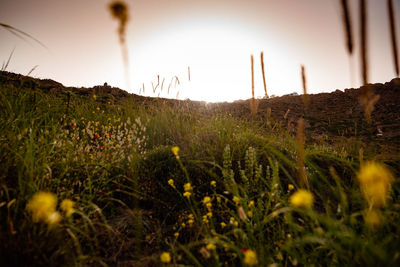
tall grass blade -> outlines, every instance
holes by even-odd
[[[351,23],[351,18],[350,14],[347,0],[341,0],[342,14],[343,22],[345,30],[346,38],[347,48],[349,55],[352,55],[353,49],[353,41]]]
[[[368,28],[367,21],[367,15],[366,0],[360,0],[360,28],[361,52],[361,56],[362,76],[362,80],[364,85],[368,83],[368,57],[367,52],[368,48],[367,33]]]
[[[393,5],[393,1],[391,0],[389,0],[387,1],[388,5],[389,21],[391,38],[392,44],[392,48],[394,64],[396,76],[399,77],[400,70],[399,63],[397,45],[396,30],[395,25],[394,14]]]

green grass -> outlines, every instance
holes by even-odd
[[[0,92],[0,266],[43,266],[129,265],[134,266],[161,265],[160,256],[163,251],[171,254],[171,264],[195,266],[240,266],[246,264],[245,249],[256,252],[258,264],[262,266],[323,265],[371,265],[386,266],[399,264],[400,240],[399,162],[395,160],[385,162],[395,176],[386,206],[373,209],[380,214],[380,223],[373,226],[367,223],[364,215],[368,207],[356,176],[360,166],[358,150],[361,144],[327,140],[316,143],[306,142],[305,163],[309,189],[316,201],[311,209],[292,206],[288,198],[298,189],[295,138],[283,129],[258,121],[241,120],[222,113],[209,114],[184,102],[157,100],[145,104],[132,97],[114,101],[108,95],[84,96],[74,93],[45,93],[34,85],[30,88],[1,84]],[[34,221],[25,206],[35,193],[41,191],[53,192],[60,200],[69,199],[75,201],[75,213],[52,226]],[[369,149],[363,160],[377,160],[379,156]],[[185,183],[191,183],[192,189],[189,199],[183,196]],[[179,147],[179,157],[175,157],[171,150],[173,146]],[[207,207],[203,201],[206,196],[210,197],[211,206]],[[171,178],[174,182],[174,188],[168,182]],[[289,184],[295,185],[293,190],[288,189]]]

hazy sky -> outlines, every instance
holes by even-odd
[[[145,84],[145,95],[154,96],[151,83],[157,85],[157,75],[160,75],[160,84],[165,79],[161,96],[175,98],[178,92],[181,99],[188,98],[196,100],[217,101],[251,98],[251,81],[250,54],[255,55],[255,71],[256,95],[264,96],[260,64],[260,52],[264,51],[265,69],[269,94],[281,95],[293,92],[301,93],[300,63],[305,65],[310,94],[360,86],[358,31],[358,0],[349,0],[356,45],[355,54],[351,59],[347,56],[339,0],[127,0],[131,19],[127,27],[127,41],[130,64],[130,92],[139,93],[141,86]],[[53,79],[67,86],[87,87],[107,83],[127,90],[117,31],[118,23],[112,19],[107,7],[110,0],[0,0],[0,22],[11,25],[32,35],[47,46],[48,50],[32,41],[26,42],[0,27],[0,61],[5,62],[14,48],[16,49],[7,71],[27,74],[34,66],[39,65],[31,75],[36,77]],[[386,0],[368,0],[370,75],[370,82],[386,82],[395,77],[390,44]],[[400,43],[400,0],[394,0],[398,42]],[[166,91],[174,75],[179,78],[180,84],[171,83],[169,96]],[[191,70],[191,82],[188,81],[188,65]],[[160,92],[158,87],[155,96]]]

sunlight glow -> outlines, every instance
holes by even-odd
[[[140,43],[131,45],[131,61],[134,93],[149,96],[157,96],[171,98],[176,98],[179,90],[179,99],[201,100],[210,102],[229,101],[240,99],[247,99],[251,97],[251,80],[250,55],[255,54],[255,73],[256,95],[260,97],[264,96],[260,63],[260,52],[264,50],[264,56],[268,90],[268,94],[283,94],[300,90],[300,81],[298,77],[298,66],[296,62],[291,62],[288,55],[274,46],[274,40],[269,38],[267,33],[252,31],[251,25],[241,24],[237,22],[220,18],[198,19],[193,18],[190,23],[175,24],[170,26],[167,30],[161,30]],[[180,84],[171,81],[175,75],[179,78]],[[296,74],[295,79],[287,79],[291,72]],[[153,94],[153,89],[158,83],[157,75],[159,75],[159,86]],[[188,78],[188,66],[190,66],[190,82]],[[145,94],[141,89],[144,82],[145,88]],[[164,84],[161,92],[161,84],[164,79]],[[170,87],[170,91],[168,95],[168,87]]]

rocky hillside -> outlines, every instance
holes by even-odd
[[[365,118],[364,107],[360,101],[361,91],[366,88],[338,90],[331,93],[324,93],[309,95],[309,104],[308,108],[305,107],[302,96],[285,96],[259,100],[256,119],[260,119],[267,120],[269,116],[275,121],[277,121],[291,130],[295,130],[295,122],[301,117],[306,118],[306,127],[313,131],[316,136],[322,134],[340,135],[351,136],[364,134],[372,129],[378,137],[389,139],[396,138],[400,138],[400,78],[396,78],[391,81],[384,84],[373,84],[367,85],[372,91],[376,95],[380,96],[371,115],[371,124],[368,124]],[[251,112],[250,109],[250,100],[231,103],[222,103],[214,104],[213,108],[219,110],[224,111],[238,117],[249,117]]]
[[[257,100],[258,109],[255,117],[251,117],[250,106],[250,100],[244,100],[231,103],[221,103],[207,104],[195,101],[180,101],[168,99],[162,99],[163,102],[174,103],[184,103],[190,108],[203,110],[204,114],[227,113],[235,117],[245,118],[260,121],[271,121],[273,125],[277,124],[295,132],[296,122],[301,117],[305,118],[307,130],[311,133],[312,138],[317,139],[329,136],[369,136],[373,135],[394,144],[400,144],[400,77],[384,84],[373,84],[367,85],[375,94],[380,96],[371,115],[371,124],[367,123],[365,119],[364,108],[360,101],[360,92],[366,88],[338,90],[334,92],[309,95],[309,107],[305,107],[302,96],[286,96]],[[0,85],[7,85],[22,89],[33,90],[37,89],[47,93],[62,94],[69,92],[83,96],[89,96],[93,94],[101,95],[106,99],[112,99],[117,102],[121,101],[129,96],[134,98],[136,103],[142,103],[146,105],[157,105],[160,99],[146,97],[130,94],[125,91],[106,84],[89,88],[66,87],[55,81],[47,79],[43,80],[3,71],[0,74]]]

